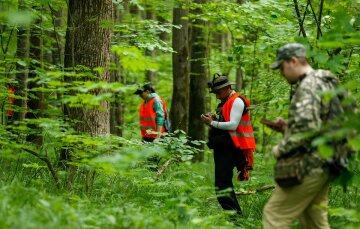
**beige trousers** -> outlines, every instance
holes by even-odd
[[[277,185],[270,199],[264,207],[263,216],[263,223],[264,229],[290,229],[294,220],[299,219],[302,229],[310,229],[314,228],[325,229],[330,228],[328,222],[327,215],[329,180],[328,173],[320,173],[314,174],[305,177],[302,184],[289,188],[281,188]]]

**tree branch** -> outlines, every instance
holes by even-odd
[[[320,34],[322,37],[322,33],[320,29],[321,25],[322,14],[324,2],[324,0],[321,0],[320,4],[319,15],[318,20],[319,24],[317,32],[317,41],[320,37]]]
[[[55,183],[58,189],[60,189],[60,180],[50,160],[46,157],[41,156],[41,155],[34,151],[29,149],[23,148],[23,150],[33,155],[46,163],[48,168],[50,171],[55,181]]]
[[[309,1],[308,1],[304,11],[303,16],[301,22],[301,24],[302,26],[305,20],[307,10],[309,5]],[[299,30],[299,32],[298,36],[300,36],[301,32],[301,30]]]
[[[303,37],[307,37],[306,34],[304,27],[302,23],[300,12],[298,4],[298,1],[297,0],[293,0],[295,8],[295,9],[297,16],[300,29],[301,33],[302,33]]]
[[[311,0],[307,1],[310,3],[310,6],[313,16],[314,17],[317,28],[317,41],[319,38],[321,34],[322,37],[321,27],[321,23],[319,23],[319,21],[316,16],[316,14],[312,5]],[[320,13],[319,18],[320,16],[320,20],[321,22],[322,7],[321,5]]]

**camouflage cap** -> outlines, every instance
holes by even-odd
[[[277,58],[275,62],[269,66],[273,69],[278,69],[283,61],[291,58],[292,57],[306,57],[306,53],[305,48],[302,44],[298,43],[291,43],[280,47],[277,51]]]

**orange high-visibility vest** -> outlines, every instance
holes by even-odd
[[[155,97],[152,97],[145,105],[145,101],[142,102],[139,109],[140,122],[140,126],[142,138],[146,137],[147,138],[156,138],[157,135],[156,130],[156,125],[157,127],[156,120],[156,114],[153,108],[153,104],[155,100]],[[160,98],[157,99],[160,99],[163,105],[164,113],[164,117],[166,117],[166,104],[164,100]],[[163,127],[162,126],[161,133],[165,132],[165,128]],[[149,130],[154,133],[146,133],[149,132],[148,129]]]
[[[249,112],[246,112],[242,117],[238,126],[236,130],[233,130],[229,131],[229,133],[234,144],[237,148],[244,149],[254,149],[256,148],[252,125],[250,120],[250,116]],[[250,102],[244,97],[236,93],[235,93],[226,101],[222,108],[222,114],[226,122],[230,122],[230,114],[234,101],[237,97],[241,97],[246,103],[246,107],[250,107]]]

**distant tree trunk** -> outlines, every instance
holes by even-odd
[[[28,99],[27,104],[28,110],[26,114],[26,119],[34,119],[42,117],[42,113],[45,107],[44,104],[44,96],[42,92],[36,91],[31,91],[40,87],[41,87],[36,79],[36,68],[40,67],[43,60],[41,46],[42,48],[41,31],[38,27],[39,24],[41,24],[41,19],[37,18],[35,22],[30,31],[30,51],[29,55],[31,59],[30,70],[28,76],[29,79],[28,84]],[[27,136],[27,140],[35,143],[38,145],[42,145],[42,138],[37,134],[32,133]],[[28,126],[34,130],[39,128],[32,124]]]
[[[155,70],[151,69],[147,69],[146,72],[146,80],[149,82],[154,83],[157,73]],[[146,8],[145,14],[145,18],[148,20],[156,20],[156,17],[150,5],[147,5]],[[148,49],[145,51],[145,55],[150,57],[153,59],[155,59],[156,58],[156,54],[155,50],[148,50]]]
[[[124,106],[121,100],[122,95],[120,93],[114,93],[113,95],[114,101],[110,103],[110,133],[114,135],[121,136],[123,135],[122,129],[124,122]],[[121,67],[119,61],[119,57],[116,53],[112,53],[111,58],[111,62],[114,66],[113,70],[111,71],[110,82],[120,82],[122,81],[121,74]],[[117,23],[121,22],[123,13],[114,8],[114,21]]]
[[[216,45],[215,47],[224,54],[227,53],[231,42],[229,38],[231,34],[227,31],[222,31],[220,32],[212,32],[212,40],[213,38],[214,42]],[[212,26],[211,24],[210,28]]]
[[[167,32],[162,32],[159,34],[159,38],[163,41],[167,42],[170,39]],[[157,17],[159,22],[161,23],[159,24],[165,24],[170,22],[168,21],[164,18],[161,16],[159,16]]]
[[[242,63],[240,54],[236,54],[236,81],[235,90],[239,92],[243,87],[244,85],[244,79],[243,81],[244,74],[242,68]],[[242,4],[246,2],[246,0],[237,0],[238,5],[239,4]],[[233,42],[235,42],[234,40]],[[238,45],[240,45],[239,43]]]
[[[235,89],[238,93],[243,87],[243,75],[244,77],[243,71],[241,67],[242,64],[240,55],[236,55],[236,64],[237,62],[236,71],[236,82]]]
[[[29,29],[20,27],[17,33],[17,44],[16,57],[24,63],[25,63],[29,56]],[[16,68],[18,73],[16,75],[16,80],[18,83],[15,87],[15,94],[24,98],[26,97],[27,77],[28,79],[27,67],[22,64],[17,63]],[[17,108],[14,112],[14,117],[13,115],[14,120],[19,121],[24,120],[25,116],[25,112],[26,104],[25,99],[15,99],[14,104]],[[26,9],[24,4],[24,0],[18,0],[19,9],[23,10]]]
[[[180,25],[181,29],[173,28],[172,41],[172,46],[174,51],[172,55],[173,73],[173,85],[172,104],[171,108],[170,115],[174,129],[180,129],[187,132],[188,122],[189,89],[189,59],[188,36],[188,23],[187,19],[182,19],[188,15],[188,9],[182,9],[180,5],[179,7],[173,9],[173,25]]]
[[[189,116],[189,136],[194,140],[205,140],[205,127],[204,123],[200,119],[200,115],[206,112],[205,96],[207,81],[207,70],[206,61],[208,50],[207,51],[205,28],[206,24],[204,20],[199,19],[195,19],[192,25],[192,31],[190,43],[191,50],[190,77],[190,93]],[[196,160],[200,161],[204,161],[204,155],[203,151],[197,155]],[[197,14],[201,14],[202,12],[200,8],[196,8],[192,13],[196,15]],[[195,0],[195,3],[202,4],[206,3],[206,0]],[[204,150],[204,145],[201,145],[200,148]]]
[[[61,66],[63,62],[63,55],[64,49],[63,44],[63,40],[59,33],[58,29],[62,27],[63,25],[64,9],[60,9],[56,11],[54,11],[51,8],[52,12],[53,21],[54,31],[52,32],[52,36],[55,41],[53,50],[52,51],[52,56],[53,64]]]
[[[122,128],[122,127],[124,123],[124,105],[121,100],[121,94],[117,93],[114,93],[113,98],[114,96],[114,100],[110,105],[110,133],[114,135],[121,136],[123,135]],[[110,82],[121,82],[121,77],[120,70],[114,70],[116,71],[111,71],[111,75]],[[116,69],[120,69],[119,58],[119,56],[115,53],[113,53],[111,58],[113,58],[111,62],[116,64],[117,65]]]
[[[140,16],[142,16],[140,11],[137,5],[133,4],[132,5],[130,0],[130,2],[128,1],[129,6],[129,10],[130,14],[134,16],[139,19],[142,17]]]

